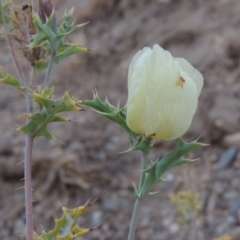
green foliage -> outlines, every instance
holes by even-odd
[[[30,94],[35,103],[39,106],[40,111],[36,113],[31,113],[26,116],[31,120],[25,125],[17,129],[25,134],[30,134],[34,137],[44,136],[51,139],[55,139],[53,135],[47,130],[47,124],[54,122],[69,122],[70,120],[63,117],[58,114],[60,113],[70,111],[78,111],[82,110],[77,106],[81,101],[69,96],[68,92],[65,92],[64,96],[57,100],[52,100],[52,93],[53,89],[52,88],[48,89],[44,89],[38,93],[32,91]]]
[[[136,137],[136,141],[132,143],[134,144],[126,151],[125,151],[121,153],[133,152],[131,151],[136,151],[140,150],[142,153],[147,154],[149,153],[152,147],[153,146],[149,143],[151,143],[151,139],[141,135]]]
[[[185,159],[183,156],[188,153],[205,145],[195,141],[190,143],[188,143],[184,142],[182,138],[181,139],[180,137],[177,148],[165,155],[160,161],[157,161],[151,165],[148,169],[145,170],[145,176],[143,184],[141,188],[140,192],[136,193],[140,196],[144,196],[147,195],[153,186],[158,182],[162,181],[162,177],[165,172],[174,167],[188,163],[192,161],[193,160]]]
[[[135,195],[140,198],[148,194],[154,185],[162,180],[163,174],[172,168],[182,165],[193,161],[186,158],[185,160],[184,155],[190,152],[203,146],[204,145],[195,141],[190,143],[185,143],[181,137],[178,144],[176,149],[168,153],[161,161],[157,161],[151,165],[151,166],[144,170],[144,178],[143,185],[139,191],[135,186]],[[132,141],[133,145],[126,151],[123,153],[140,150],[144,155],[148,155],[152,147],[151,144],[151,139],[144,136],[141,136],[132,131],[127,125],[126,120],[126,109],[122,108],[116,107],[109,103],[108,100],[102,101],[95,92],[93,100],[86,100],[81,103],[82,105],[90,107],[98,113],[116,123],[124,129],[129,135]]]
[[[82,101],[82,103],[81,104],[92,108],[93,109],[98,113],[103,116],[109,119],[114,122],[115,122],[125,130],[129,135],[134,144],[136,144],[140,142],[138,141],[135,133],[127,126],[126,121],[126,113],[125,108],[116,107],[111,104],[110,104],[108,100],[102,101],[97,94],[98,93],[95,93],[93,99],[94,100],[88,100]]]
[[[62,23],[57,27],[56,31],[52,30],[52,26],[54,18],[54,12],[47,18],[45,23],[42,22],[38,14],[33,14],[33,20],[35,25],[37,29],[37,34],[32,37],[33,40],[29,46],[30,48],[34,48],[39,46],[43,46],[48,54],[54,56],[53,63],[58,63],[69,56],[78,53],[85,52],[88,50],[85,48],[81,48],[76,44],[71,44],[65,41],[65,37],[75,30],[85,25],[86,24],[81,24],[75,25],[70,21],[73,13],[73,8],[69,12],[64,15]],[[36,61],[35,66],[35,70],[38,72],[47,68],[49,60],[39,59],[41,60]]]
[[[9,74],[5,74],[0,66],[0,82],[4,83],[13,87],[20,91],[20,92],[25,93],[27,92],[27,88],[21,85],[18,79],[17,79],[11,75]]]
[[[6,19],[7,21],[6,16],[7,16],[6,12],[10,5],[12,1],[10,1],[12,0],[8,1],[4,4],[3,4],[1,0],[0,2],[0,24],[3,24]]]
[[[68,111],[79,111],[82,109],[78,106],[81,102],[81,101],[69,96],[68,92],[66,91],[63,97],[62,97],[57,100],[53,100],[53,88],[44,88],[38,87],[36,91],[32,91],[26,87],[23,87],[17,79],[12,76],[8,74],[4,74],[0,67],[0,82],[4,83],[11,86],[25,94],[29,94],[33,101],[34,105],[38,110],[38,112],[28,114],[24,114],[29,118],[29,122],[25,125],[17,129],[27,135],[28,134],[32,135],[32,137],[37,137],[44,136],[51,139],[55,139],[54,137],[47,129],[48,124],[54,122],[69,122],[70,120],[59,115],[60,113]]]
[[[76,220],[88,209],[91,204],[84,204],[86,205],[82,206],[73,209],[69,209],[64,207],[62,208],[63,212],[63,214],[61,218],[55,220],[55,227],[52,231],[46,232],[43,230],[41,234],[42,235],[36,235],[38,234],[34,233],[34,240],[74,240],[81,236],[85,235],[94,229],[95,228],[81,228],[77,225],[76,224]]]
[[[168,153],[161,161],[157,161],[148,168],[144,170],[145,174],[143,184],[139,192],[135,187],[135,195],[139,198],[148,194],[152,187],[158,182],[162,181],[162,177],[165,172],[174,167],[188,163],[192,161],[184,158],[184,155],[190,152],[203,146],[204,145],[195,141],[191,143],[185,143],[181,137],[178,144],[176,149]],[[147,155],[151,149],[151,139],[143,136],[139,136],[135,133],[127,126],[126,121],[126,109],[122,108],[116,107],[109,103],[108,100],[102,101],[97,94],[94,94],[93,100],[84,100],[81,104],[92,108],[98,113],[116,123],[124,129],[129,135],[133,143],[132,147],[123,153],[127,152],[140,150]]]

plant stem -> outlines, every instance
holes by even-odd
[[[51,49],[51,53],[48,65],[47,71],[44,82],[43,87],[43,88],[47,88],[49,86],[50,82],[50,78],[51,72],[53,65],[55,54],[54,46],[52,46]]]
[[[26,86],[26,83],[24,79],[23,74],[20,68],[19,64],[17,60],[17,58],[13,50],[13,47],[10,39],[8,35],[8,28],[6,24],[7,23],[2,24],[4,25],[5,33],[6,31],[5,37],[6,35],[6,41],[11,55],[15,70],[18,78],[21,83],[21,84],[25,84]]]
[[[198,239],[197,229],[196,222],[196,217],[194,213],[193,212],[191,218],[190,229],[189,240],[194,240]]]
[[[141,201],[143,199],[139,198],[137,199],[136,199],[132,216],[129,232],[128,236],[128,240],[134,240],[137,224],[138,216],[140,211]],[[142,157],[141,155],[142,161],[141,172],[139,184],[138,189],[139,192],[141,188],[144,181],[144,176],[145,174],[143,170],[147,168],[148,155],[148,151],[147,153],[143,153],[142,151]]]
[[[24,166],[25,186],[25,198],[26,222],[26,239],[29,240],[33,240],[33,219],[32,200],[32,188],[31,169],[32,149],[33,144],[33,140],[32,136],[28,135],[25,140],[25,157]]]
[[[25,191],[25,202],[26,222],[26,239],[29,240],[33,240],[33,217],[32,196],[32,181],[31,172],[32,156],[33,138],[30,134],[28,135],[27,135],[25,139],[24,166],[24,171]],[[26,98],[26,106],[27,114],[31,113],[32,112],[32,108],[31,99],[29,95],[26,95],[25,100]],[[27,119],[27,124],[29,121],[29,119]]]

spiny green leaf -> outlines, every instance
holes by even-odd
[[[65,42],[65,37],[75,30],[85,25],[86,24],[80,24],[76,25],[73,23],[69,23],[73,13],[73,10],[71,10],[66,14],[65,14],[63,22],[55,30],[57,31],[52,31],[52,23],[54,19],[54,12],[47,18],[45,23],[43,23],[38,15],[34,13],[33,17],[34,23],[37,29],[37,33],[32,37],[32,41],[29,45],[30,48],[32,48],[40,46],[44,46],[47,53],[52,55],[54,63],[59,63],[63,59],[69,56],[77,53],[86,52],[88,49],[78,47],[79,44],[70,44]],[[38,72],[44,70],[48,65],[49,60],[43,60],[43,59],[36,62],[35,67],[35,71]]]
[[[171,166],[180,158],[190,152],[203,146],[204,145],[200,143],[193,141],[195,142],[188,143],[184,142],[182,138],[180,138],[179,141],[178,145],[176,149],[168,153],[158,164],[156,171],[157,178],[161,178],[161,177],[165,171],[166,172],[169,168]]]
[[[49,60],[45,61],[47,60],[41,59],[35,62],[35,70],[36,72],[40,72],[47,68],[48,66]]]
[[[141,195],[143,196],[147,194],[151,189],[154,185],[156,183],[160,181],[164,173],[173,167],[188,163],[190,160],[183,158],[184,155],[190,152],[203,146],[205,145],[195,141],[190,143],[187,143],[181,138],[180,137],[177,147],[166,155],[159,161],[158,161],[153,164],[149,168],[145,170],[145,177],[143,185],[141,189]]]
[[[149,192],[156,182],[157,180],[156,171],[157,163],[154,163],[149,169],[145,170],[145,173],[144,182],[141,188],[140,193],[141,196],[145,196]]]
[[[171,169],[178,166],[193,162],[194,160],[183,158],[185,157],[180,157],[182,158],[177,159],[174,163],[169,169]]]
[[[9,74],[5,74],[2,69],[1,67],[0,69],[0,82],[7,84],[15,88],[23,93],[27,92],[27,88],[22,86],[19,81],[19,80]]]
[[[40,112],[30,114],[26,116],[31,120],[27,124],[17,129],[25,134],[30,134],[34,137],[44,136],[51,139],[55,139],[54,137],[47,129],[48,124],[54,122],[69,122],[70,120],[63,117],[58,114],[68,111],[77,111],[82,110],[77,106],[81,101],[71,98],[67,92],[65,92],[64,96],[57,100],[53,100],[51,96],[53,90],[48,90],[44,90],[39,92],[40,93],[32,92],[30,93],[33,99],[40,107]],[[47,93],[51,94],[50,95],[50,99],[46,97]]]
[[[43,230],[41,235],[39,237],[35,232],[34,235],[34,240],[74,240],[81,236],[85,235],[91,231],[92,230],[94,229],[90,228],[81,228],[77,225],[75,225],[76,220],[89,208],[90,204],[89,205],[88,203],[84,205],[73,209],[69,209],[64,207],[62,208],[63,212],[63,214],[61,218],[55,220],[55,227],[52,231],[48,232],[46,232]]]
[[[134,190],[134,194],[137,199],[141,199],[139,198],[141,197],[139,191],[138,193],[138,189],[135,183],[132,181],[133,186]]]
[[[85,48],[80,48],[79,46],[71,44],[72,45],[68,44],[60,49],[59,49],[55,57],[54,58],[54,63],[58,63],[62,60],[74,54],[85,52],[86,52],[89,50]],[[35,71],[38,72],[39,72],[47,68],[48,66],[49,60],[39,59],[41,60],[36,61],[35,64]]]
[[[55,63],[59,63],[62,60],[66,58],[71,55],[83,52],[87,52],[88,50],[85,48],[81,48],[76,45],[70,45],[70,44],[64,48],[62,52],[58,51],[57,55],[55,56],[54,61]]]
[[[51,118],[51,122],[70,122],[70,120],[61,116],[57,115],[55,115]]]
[[[74,239],[75,239],[84,235],[85,235],[91,231],[91,229],[87,228],[80,228],[80,227],[76,225],[75,227],[71,229],[71,233],[74,237]]]
[[[140,150],[141,152],[146,153],[148,154],[150,151],[152,147],[150,144],[151,139],[149,138],[143,137],[145,136],[140,136],[132,146],[127,150],[123,152],[120,153],[125,153],[129,152],[136,151]]]
[[[126,116],[125,109],[123,108],[115,107],[111,104],[109,102],[107,99],[105,101],[101,101],[101,100],[97,94],[98,93],[95,93],[93,99],[94,100],[88,100],[82,101],[81,105],[87,106],[91,108],[101,115],[115,122],[123,128],[129,135],[134,144],[136,144],[137,143],[136,134],[127,126],[126,121]]]
[[[37,34],[33,36],[33,40],[29,46],[31,48],[37,47],[42,45],[44,42],[48,40],[49,41],[52,43],[56,40],[56,35],[51,28],[54,15],[54,11],[50,16],[51,17],[47,18],[46,23],[42,23],[42,22],[38,14],[34,13],[33,16],[33,20],[38,32],[37,33]]]
[[[31,119],[30,120],[28,124],[18,128],[17,130],[22,132],[22,133],[26,135],[28,134],[32,134],[34,138],[35,137],[45,136],[47,138],[55,140],[55,138],[47,129],[47,124],[51,122],[52,122],[52,117],[47,115],[46,109],[44,109],[38,113],[33,113],[27,116]]]
[[[67,91],[66,91],[63,97],[59,99],[56,101],[52,99],[47,98],[37,93],[32,93],[32,96],[34,100],[46,108],[49,115],[67,111],[78,111],[81,109],[76,105],[82,102],[80,101],[70,97]]]
[[[112,105],[107,101],[101,101],[101,100],[97,94],[98,93],[94,94],[93,100],[86,100],[81,103],[83,105],[90,107],[100,113],[108,114],[107,113],[111,114],[116,111],[117,108]]]

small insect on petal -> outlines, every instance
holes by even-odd
[[[185,81],[183,77],[181,77],[177,80],[176,85],[178,87],[184,88],[183,87],[185,83]]]

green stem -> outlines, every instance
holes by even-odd
[[[134,240],[137,224],[137,222],[140,210],[141,204],[141,198],[137,198],[139,199],[136,199],[132,216],[129,232],[128,236],[128,240]],[[148,151],[147,153],[143,153],[142,151],[142,157],[141,155],[142,161],[141,172],[139,184],[138,189],[139,192],[141,188],[144,181],[144,178],[145,174],[143,170],[147,168],[148,155]]]
[[[32,149],[33,143],[33,139],[29,134],[26,138],[25,143],[25,153],[24,166],[25,192],[26,218],[26,239],[29,240],[33,240],[33,216],[32,197],[32,184],[31,171]]]
[[[29,240],[33,240],[33,219],[32,198],[32,185],[31,170],[32,150],[33,140],[32,136],[28,135],[25,139],[24,163],[24,177],[25,197],[25,201],[26,223],[26,239]],[[26,81],[23,75],[23,73],[20,67],[16,56],[10,39],[8,34],[9,30],[7,25],[4,21],[4,16],[3,18],[4,26],[6,33],[6,39],[8,47],[10,51],[17,76],[19,80],[22,85],[27,85]],[[32,108],[30,96],[27,94],[25,94],[26,104],[26,109],[28,114],[32,113]],[[30,37],[27,34],[26,37]],[[27,123],[29,120],[28,118]]]
[[[46,88],[49,86],[50,82],[50,77],[53,65],[54,59],[56,54],[55,53],[54,47],[52,45],[51,53],[48,65],[47,71],[44,82],[43,87]]]

